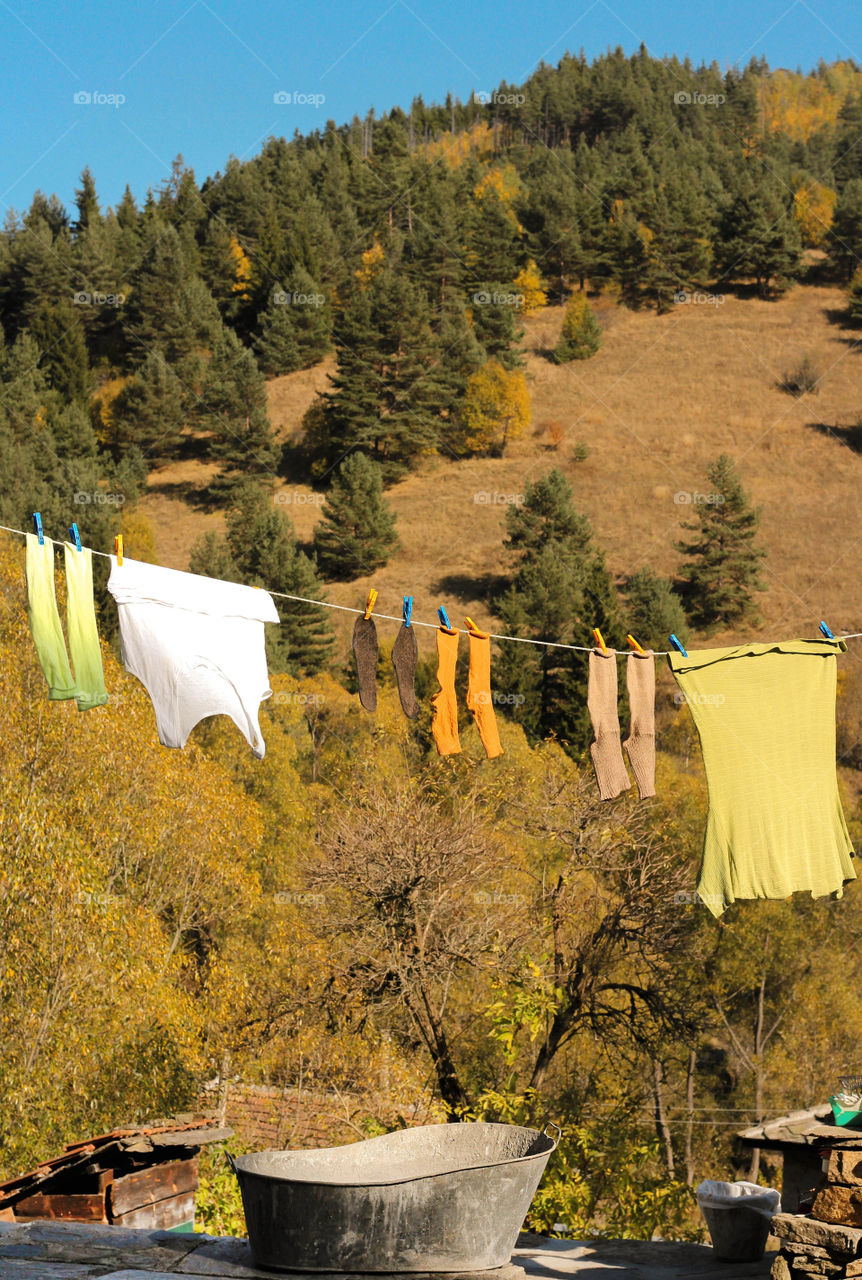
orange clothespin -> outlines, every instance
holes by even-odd
[[[123,562],[123,535],[119,534],[115,536],[115,553],[118,566],[122,566]]]
[[[629,633],[626,638],[631,647],[635,650],[640,653],[644,653],[645,652],[636,639]]]
[[[365,608],[364,619],[368,620],[371,614],[374,605],[378,596],[378,592],[372,588],[369,592]]]
[[[603,653],[607,654],[608,651],[599,628],[593,628],[593,634],[596,642],[601,649]]]

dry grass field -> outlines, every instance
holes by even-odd
[[[445,604],[455,625],[468,613],[482,626],[493,623],[487,597],[505,564],[501,545],[506,507],[533,479],[555,464],[566,473],[616,576],[646,565],[670,575],[681,559],[672,546],[693,510],[676,496],[707,492],[705,466],[724,451],[735,457],[752,500],[762,508],[761,541],[768,551],[764,571],[769,590],[761,597],[762,623],[751,640],[816,634],[820,617],[837,630],[862,631],[860,584],[862,456],[849,448],[840,432],[862,416],[862,340],[840,322],[844,295],[834,287],[799,286],[777,303],[730,297],[717,304],[689,302],[660,317],[650,310],[637,314],[603,298],[594,304],[605,330],[603,347],[593,359],[557,368],[540,353],[555,343],[562,319],[561,308],[549,308],[526,321],[525,345],[533,416],[532,428],[499,459],[460,461],[432,458],[390,491],[403,547],[375,577],[327,588],[330,600],[359,607],[372,584],[379,590],[378,610],[400,615],[402,593],[414,594],[414,617],[434,622],[436,605]],[[201,466],[184,462],[153,473],[143,508],[153,526],[158,558],[173,567],[187,568],[189,548],[201,531],[220,525],[222,517],[201,507],[198,490],[207,476]],[[271,417],[280,439],[296,438],[303,414],[333,366],[330,362],[269,383]],[[308,540],[321,509],[310,489],[285,480],[277,495],[301,538]],[[819,392],[794,399],[778,385],[807,352],[823,374]],[[352,616],[333,612],[346,645]],[[563,429],[560,444],[552,448],[547,426],[555,422]],[[433,633],[419,631],[420,645],[430,653]],[[577,444],[588,446],[585,462],[572,457]],[[717,636],[711,644],[743,637]]]

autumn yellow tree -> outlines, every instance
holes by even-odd
[[[547,304],[547,295],[543,287],[543,280],[535,262],[531,258],[525,267],[521,269],[515,278],[514,282],[517,293],[522,296],[523,300],[520,304],[519,309],[526,316],[544,308]]]
[[[793,202],[793,216],[799,226],[803,244],[806,248],[815,248],[823,244],[832,224],[834,210],[838,196],[835,190],[811,179],[807,179],[796,189]]]
[[[506,370],[498,361],[492,360],[482,365],[467,381],[464,399],[460,414],[457,441],[458,451],[463,453],[501,456],[509,442],[520,437],[529,425],[531,413],[530,397],[523,370]]]

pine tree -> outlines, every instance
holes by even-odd
[[[573,293],[566,307],[560,338],[553,352],[553,357],[556,363],[560,364],[588,358],[597,352],[601,344],[601,329],[584,293]]]
[[[508,591],[495,604],[504,630],[515,635],[562,644],[589,645],[592,627],[599,627],[607,643],[613,643],[618,626],[615,594],[601,552],[594,548],[590,523],[574,508],[571,489],[560,471],[555,469],[526,488],[523,505],[507,510],[508,548],[516,562]],[[590,738],[587,705],[587,654],[564,649],[500,642],[494,673],[499,689],[512,697],[513,714],[533,740],[554,736],[573,754],[580,754]]]
[[[719,221],[715,247],[716,266],[719,272],[719,283],[754,279],[761,297],[782,291],[798,272],[801,259],[801,240],[798,226],[781,193],[765,182],[755,187],[753,178],[746,175],[738,194],[730,198]]]
[[[291,521],[273,506],[270,496],[255,481],[245,480],[235,486],[226,519],[227,537],[223,540],[210,534],[198,540],[192,551],[190,566],[191,572],[243,582],[311,600],[320,599],[322,589],[314,564],[299,548]],[[267,651],[270,670],[302,675],[320,670],[329,660],[333,642],[333,634],[324,608],[299,601],[285,600],[275,596],[274,600],[282,624],[277,628],[267,627]]]
[[[835,207],[832,224],[827,237],[830,258],[835,262],[843,280],[849,281],[862,262],[862,178],[855,178],[848,182],[841,193]]]
[[[192,264],[176,230],[160,222],[155,241],[146,253],[132,279],[129,300],[126,306],[125,326],[133,364],[141,364],[149,352],[159,351],[171,365],[178,364],[211,344],[220,329],[220,318],[215,302]]]
[[[204,377],[203,390],[196,408],[196,416],[202,427],[214,433],[208,445],[210,455],[223,465],[212,491],[228,491],[239,473],[271,478],[278,463],[279,449],[273,437],[268,415],[265,381],[252,352],[242,344],[233,331],[223,326],[214,341]]]
[[[485,284],[472,295],[471,310],[476,338],[485,352],[486,360],[494,360],[507,369],[521,367],[524,363],[519,344],[525,330],[520,327],[515,285],[491,281]]]
[[[354,290],[336,322],[334,333],[337,371],[330,379],[333,389],[325,396],[328,465],[336,465],[348,452],[360,449],[382,465],[385,484],[401,476],[416,456],[433,451],[438,442],[440,414],[439,380],[441,363],[439,345],[430,328],[427,301],[418,289],[386,267],[364,286]]]
[[[291,307],[285,304],[286,292],[278,287],[272,290],[266,310],[261,314],[259,335],[254,344],[260,368],[267,376],[279,376],[300,368],[302,363],[295,330],[294,314]]]
[[[117,395],[111,415],[116,425],[116,434],[111,443],[116,447],[129,443],[137,445],[151,462],[159,462],[174,457],[183,439],[183,430],[189,415],[188,404],[189,398],[186,388],[160,352],[156,351],[147,355],[143,363]]]
[[[720,625],[729,626],[744,620],[757,621],[758,614],[752,592],[766,590],[758,575],[758,565],[766,552],[754,543],[760,517],[759,512],[751,507],[734,462],[728,455],[723,454],[706,469],[710,492],[699,496],[707,500],[697,504],[696,519],[682,526],[696,535],[689,541],[674,544],[689,559],[679,576],[687,613],[695,625],[709,629]]]
[[[318,563],[325,580],[347,580],[366,575],[385,565],[399,544],[395,528],[395,516],[383,496],[381,467],[358,451],[348,456],[340,466],[328,493],[322,519],[314,529],[314,546]]]
[[[81,187],[75,191],[75,200],[78,216],[74,226],[74,232],[78,235],[100,220],[100,209],[93,175],[87,165],[81,176]]]
[[[848,290],[848,300],[847,313],[850,324],[862,328],[862,268],[858,268],[851,281]]]
[[[666,649],[669,635],[674,634],[684,642],[686,637],[686,620],[681,601],[674,591],[671,582],[648,568],[642,568],[629,576],[624,585],[624,591],[626,599],[625,614],[628,630],[644,648]]]
[[[68,301],[44,308],[33,317],[30,330],[42,353],[42,365],[46,372],[49,386],[68,401],[85,401],[89,389],[90,371],[86,339],[80,309]]]

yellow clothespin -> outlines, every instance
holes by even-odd
[[[378,592],[372,588],[369,592],[365,608],[364,619],[368,620],[374,605],[378,596]]]
[[[123,562],[123,534],[118,534],[115,538],[115,553],[118,566],[122,566]]]
[[[601,649],[603,653],[607,654],[608,651],[599,628],[593,628],[593,634],[596,642]]]
[[[638,652],[643,653],[645,652],[635,638],[629,633],[626,638],[630,646]]]
[[[473,620],[469,617],[465,617],[465,621],[467,626],[471,631],[475,632],[479,632],[479,629]]]

